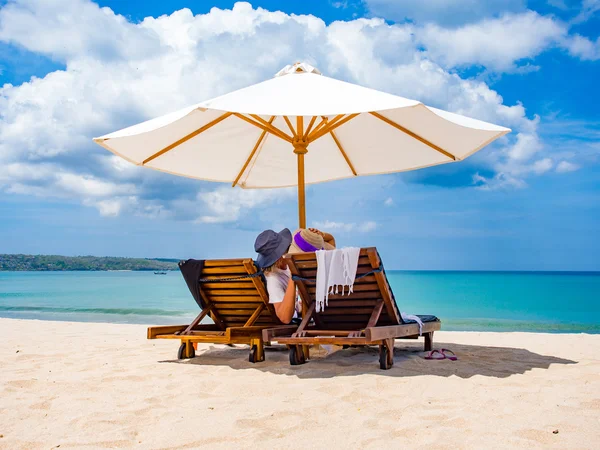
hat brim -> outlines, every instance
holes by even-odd
[[[289,229],[285,228],[278,233],[282,239],[278,247],[272,251],[268,254],[259,254],[256,261],[257,266],[262,269],[268,267],[272,266],[277,260],[287,253],[291,243],[292,243],[292,235]]]

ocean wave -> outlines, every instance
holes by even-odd
[[[156,316],[186,316],[191,315],[189,311],[168,310],[147,308],[92,308],[70,307],[57,307],[35,306],[22,306],[0,305],[0,312],[20,312],[75,313],[118,315],[133,315]]]
[[[600,324],[596,323],[553,322],[547,321],[534,321],[492,318],[487,319],[483,318],[442,318],[442,329],[448,331],[488,331],[511,332],[534,332],[557,333],[589,333],[596,334],[600,333]]]

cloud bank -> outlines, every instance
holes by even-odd
[[[468,8],[469,23],[404,23],[392,25],[375,18],[327,24],[318,17],[271,12],[240,1],[230,10],[213,9],[207,14],[194,15],[187,9],[136,23],[86,0],[11,0],[0,9],[0,41],[48,57],[65,67],[16,86],[7,84],[0,88],[0,189],[9,193],[69,199],[97,209],[101,215],[137,214],[153,217],[172,217],[204,223],[236,222],[248,211],[291,196],[287,191],[242,191],[179,179],[130,165],[91,143],[92,138],[271,77],[284,65],[302,59],[318,67],[324,74],[418,100],[430,105],[513,128],[516,132],[502,141],[473,167],[473,184],[483,188],[525,187],[527,178],[552,171],[564,173],[578,169],[577,161],[554,161],[552,155],[540,156],[545,146],[538,133],[539,119],[519,103],[508,106],[500,95],[481,79],[460,77],[455,68],[477,66],[496,73],[517,71],[538,55],[551,48],[558,48],[580,59],[598,59],[599,43],[570,33],[566,24],[524,9],[522,1],[485,3],[449,1],[431,2],[447,8]],[[353,226],[353,230],[368,231],[377,225],[369,223]],[[384,0],[368,2],[374,11],[385,6]],[[413,8],[411,18],[418,20],[419,11]],[[410,9],[411,2],[398,2]],[[490,11],[500,16],[489,19]]]

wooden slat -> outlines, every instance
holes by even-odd
[[[255,302],[244,303],[238,302],[219,303],[217,302],[213,303],[214,307],[221,311],[233,309],[246,309],[255,310],[259,305],[263,305],[263,301],[259,301]]]
[[[220,303],[233,302],[242,302],[240,303],[249,302],[262,302],[262,299],[258,296],[215,296],[210,298],[212,302],[216,304]]]
[[[368,318],[371,314],[374,306],[368,308],[359,308],[353,307],[347,308],[325,307],[325,310],[318,313],[323,316],[342,315],[340,316],[355,315],[363,315]]]
[[[239,275],[247,273],[245,268],[242,264],[241,266],[216,267],[205,267],[202,272],[202,276],[209,275],[217,275],[232,274]]]
[[[202,284],[203,289],[207,291],[212,290],[221,290],[225,291],[228,289],[251,289],[255,292],[253,283],[247,279],[242,280],[229,282],[219,282],[215,283],[207,282]],[[218,279],[218,277],[208,277],[206,278]]]
[[[310,260],[299,261],[295,262],[296,266],[300,269],[313,269],[317,267],[316,257]],[[358,265],[366,265],[370,266],[370,262],[367,255],[358,258]]]
[[[349,295],[335,294],[330,294],[328,298],[330,300],[345,300],[349,299],[358,300],[366,299],[375,300],[382,298],[380,291],[367,291],[365,292],[356,292]]]
[[[346,315],[336,315],[324,316],[320,313],[318,314],[324,322],[331,323],[343,323],[341,322],[350,323],[363,323],[363,326],[366,326],[368,319],[370,315],[370,311],[363,315],[354,316]]]
[[[247,296],[260,298],[260,296],[255,289],[211,289],[205,291],[208,297],[212,297],[213,296],[217,297],[226,296],[238,296],[243,297]],[[217,301],[218,299],[214,300]]]
[[[204,267],[217,267],[238,266],[243,266],[243,261],[244,263],[245,259],[232,259],[228,260],[206,260],[204,263]]]
[[[376,282],[376,279],[374,275],[370,275],[356,280],[355,281],[354,285],[355,287],[362,284],[367,284]]]

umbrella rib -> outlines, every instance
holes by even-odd
[[[342,119],[336,120],[339,116],[335,118],[325,126],[316,134],[313,131],[313,136],[312,141],[316,140],[326,134],[351,120],[359,115],[359,113],[355,113],[346,116]]]
[[[318,139],[322,134],[326,134],[327,132],[320,134],[327,125],[331,125],[335,123],[345,116],[344,114],[340,114],[336,116],[330,121],[325,117],[323,117],[323,119],[321,123],[315,128],[309,136],[309,141],[312,141]],[[317,137],[315,136],[320,135]]]
[[[341,144],[334,132],[335,131],[330,131],[330,133],[334,141],[345,160],[352,172],[354,176],[358,176],[356,171],[353,165],[344,149]]]
[[[234,188],[242,176],[250,162],[259,148],[264,141],[266,135],[268,131],[267,130],[263,130],[253,149],[245,162],[245,163],[232,184]],[[276,116],[272,116],[268,122],[270,124],[273,122]]]
[[[287,134],[282,130],[269,123],[258,115],[256,114],[250,114],[251,117],[256,120],[264,126],[266,126],[269,130],[270,131],[279,133],[282,137],[291,142],[293,141],[292,137]]]
[[[193,138],[229,117],[233,113],[229,112],[226,112],[212,121],[182,138],[159,151],[144,160],[141,164],[142,166],[189,140]]]
[[[376,112],[370,112],[370,114],[397,129],[414,138],[438,152],[450,158],[455,161],[460,158],[458,158],[450,153],[422,137],[404,127],[388,118]]]
[[[310,122],[304,135],[304,140],[308,140],[308,135],[309,135],[312,128],[317,117],[315,116],[313,116]]]
[[[232,113],[237,117],[257,127],[267,131],[276,136],[290,143],[292,142],[292,137],[291,137],[279,129],[258,116],[254,115],[250,115],[253,117],[252,119],[243,115],[239,113]]]
[[[321,121],[315,128],[312,132],[313,135],[317,132],[328,122],[328,118],[326,116],[322,116],[322,120]],[[309,142],[311,140],[311,136],[309,135],[312,133],[309,133],[308,138]]]
[[[294,137],[296,137],[296,133],[288,117],[287,116],[283,116],[283,117],[291,132]]]

